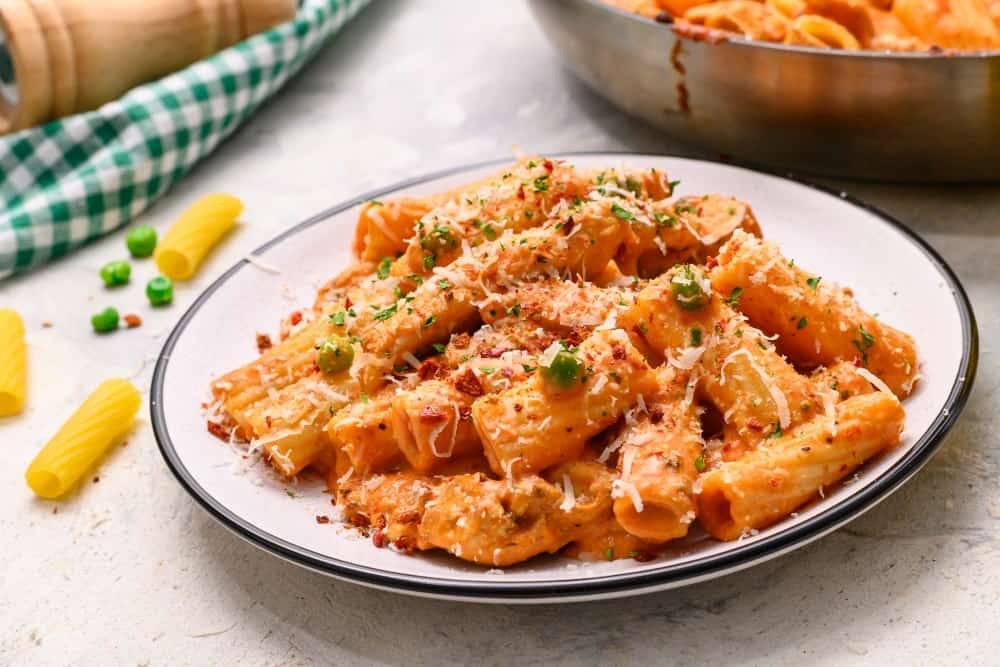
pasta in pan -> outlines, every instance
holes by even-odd
[[[696,39],[714,39],[720,36],[734,35],[748,39],[832,49],[912,52],[936,49],[967,51],[1000,49],[1000,5],[993,0],[950,0],[944,3],[919,0],[603,0],[608,4],[666,23],[672,23],[679,34]]]
[[[504,567],[548,552],[588,558],[647,558],[699,525],[717,540],[732,540],[779,522],[899,440],[904,418],[902,403],[919,379],[916,350],[911,337],[863,311],[849,292],[795,265],[766,240],[749,204],[718,194],[675,197],[675,183],[656,170],[582,170],[565,161],[526,157],[490,178],[440,195],[362,205],[355,243],[357,263],[322,287],[313,307],[285,319],[279,341],[255,360],[213,382],[208,430],[226,439],[246,441],[287,478],[312,469],[324,476],[345,521],[370,534],[375,545],[407,551],[439,549],[484,566]]]

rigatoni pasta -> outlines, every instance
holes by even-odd
[[[141,396],[132,384],[123,379],[111,379],[100,384],[36,456],[26,471],[25,477],[29,486],[39,496],[50,499],[58,498],[68,494],[117,441],[130,430],[141,403]]]
[[[0,308],[0,417],[12,416],[20,413],[23,407],[26,393],[27,353],[24,324],[19,314],[11,309]]]
[[[156,249],[154,256],[157,266],[164,275],[175,280],[187,280],[193,275],[202,261],[211,249],[233,228],[243,209],[243,203],[235,197],[224,194],[212,194],[204,197],[188,208],[170,228]]]
[[[660,170],[580,169],[565,161],[532,156],[476,183],[437,195],[366,203],[360,209],[355,249],[359,261],[322,286],[312,307],[285,317],[277,341],[253,361],[213,381],[209,430],[229,441],[247,440],[285,478],[316,471],[324,476],[345,521],[368,533],[374,544],[409,551],[439,549],[484,567],[506,567],[547,552],[588,559],[650,558],[700,524],[716,539],[738,539],[781,520],[899,440],[904,398],[920,371],[912,339],[862,310],[845,292],[781,257],[747,203],[717,192],[675,197],[673,181]],[[817,4],[819,0],[759,4],[794,12],[794,2]]]

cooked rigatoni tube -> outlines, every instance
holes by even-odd
[[[896,395],[902,398],[908,395],[919,375],[915,342],[911,336],[896,329],[864,311],[855,301],[850,292],[796,266],[782,255],[774,243],[762,241],[750,235],[736,233],[718,255],[718,264],[711,272],[712,285],[725,295],[738,291],[740,310],[758,327],[770,335],[778,335],[777,346],[794,363],[807,367],[853,360],[886,383]]]
[[[168,231],[157,247],[154,256],[157,267],[166,276],[175,280],[187,280],[194,274],[198,266],[213,247],[232,229],[243,210],[243,203],[235,197],[223,194],[212,194],[204,197],[187,209]]]
[[[398,549],[408,551],[417,547],[419,536],[419,524],[424,514],[427,502],[432,500],[434,487],[441,479],[410,472],[383,474],[365,477],[350,470],[337,481],[337,506],[343,509],[345,520],[356,526],[374,528],[373,541],[379,547],[391,544]]]
[[[211,384],[214,400],[221,402],[224,411],[236,421],[240,428],[240,435],[249,439],[252,432],[245,413],[252,404],[285,387],[318,372],[318,347],[332,335],[350,337],[358,328],[371,321],[373,311],[369,304],[380,303],[383,299],[394,298],[394,286],[390,280],[373,280],[351,291],[344,301],[332,306],[329,313],[299,315],[315,317],[310,321],[305,322],[286,339],[266,350],[255,360],[220,377]]]
[[[398,442],[392,427],[392,399],[396,390],[395,386],[389,386],[371,396],[363,395],[333,416],[328,423],[327,432],[330,442],[348,457],[354,473],[361,474],[386,471],[396,465],[402,457]]]
[[[767,435],[778,433],[815,415],[820,402],[809,382],[779,355],[768,340],[713,292],[704,271],[694,265],[680,265],[652,282],[638,294],[634,306],[619,318],[619,322],[654,359],[666,359],[675,368],[692,372],[692,382],[723,414],[726,423],[735,426],[741,437],[752,445]]]
[[[473,417],[492,470],[499,475],[543,470],[548,467],[580,456],[587,440],[612,424],[644,394],[652,392],[656,385],[652,373],[642,356],[632,345],[624,331],[617,329],[596,331],[576,349],[556,341],[540,356],[537,370],[530,379],[496,395],[482,397],[473,405]]]
[[[345,369],[329,374],[320,371],[280,390],[253,404],[245,413],[255,442],[263,447],[272,464],[283,476],[292,477],[311,464],[328,445],[325,436],[325,429],[330,417],[360,394],[359,386]]]
[[[26,471],[25,478],[30,488],[39,496],[50,499],[62,497],[72,490],[117,441],[130,430],[141,403],[141,396],[134,386],[126,380],[112,379],[100,384],[36,456]]]
[[[416,222],[440,203],[431,197],[406,197],[384,201],[368,201],[363,205],[359,214],[354,245],[355,253],[360,259],[371,262],[378,262],[384,257],[394,257],[406,247],[408,239],[413,235]]]
[[[469,190],[429,212],[418,221],[402,255],[391,267],[392,274],[399,277],[428,274],[433,267],[447,265],[462,255],[465,247],[477,247],[482,243],[495,240],[508,231],[517,232],[540,226],[554,213],[568,209],[568,202],[582,200],[592,186],[587,176],[564,161],[538,158],[520,160],[477,190]],[[564,201],[567,205],[556,207]]]
[[[453,383],[430,379],[418,384],[415,388],[397,395],[392,402],[393,432],[400,450],[414,469],[421,472],[432,472],[442,462],[481,451],[482,446],[471,418],[471,409],[474,397],[460,390]],[[475,372],[470,368],[467,373],[476,389],[469,385],[466,390],[483,392]]]
[[[693,483],[705,465],[701,424],[694,404],[683,400],[688,377],[665,369],[658,372],[659,389],[645,400],[645,410],[628,419],[617,439],[620,444],[618,464],[619,476],[613,487],[614,515],[625,530],[647,542],[658,544],[685,536],[695,517]]]
[[[512,282],[551,272],[565,272],[571,275],[598,274],[609,262],[619,243],[623,232],[622,221],[610,214],[608,204],[585,205],[572,229],[557,223],[515,234],[508,232],[495,241],[485,243],[446,267],[436,269],[434,278],[423,282],[415,291],[376,310],[371,322],[357,331],[364,341],[365,349],[387,364],[397,364],[406,361],[406,357],[448,338],[454,332],[469,329],[479,321],[477,304]]]
[[[572,540],[578,532],[572,511],[560,509],[565,497],[558,487],[533,474],[516,480],[491,480],[480,474],[468,474],[444,478],[434,489],[434,501],[427,503],[419,527],[418,548],[441,548],[461,559],[493,567],[504,567],[542,553],[554,553]]]
[[[25,329],[21,317],[14,310],[4,308],[0,310],[0,418],[19,414],[23,408],[26,392],[27,350],[25,340]]]
[[[629,274],[645,278],[656,277],[677,263],[701,263],[714,254],[736,229],[741,229],[751,234],[760,235],[760,227],[749,205],[733,198],[715,194],[680,198],[676,201],[639,202],[636,208],[626,206],[625,211],[630,217],[629,235],[616,259],[622,270]]]
[[[893,394],[876,392],[849,398],[836,406],[836,422],[819,417],[736,461],[726,463],[702,476],[699,481],[700,491],[697,497],[699,519],[708,532],[719,540],[734,540],[752,529],[762,529],[784,518],[829,486],[845,478],[866,460],[898,443],[903,426],[904,410]]]
[[[482,446],[471,419],[471,407],[478,397],[506,389],[526,378],[532,365],[537,364],[537,355],[556,338],[531,322],[511,315],[493,326],[485,325],[471,335],[454,336],[440,355],[426,359],[416,373],[423,380],[411,389],[398,391],[393,399],[393,430],[403,454],[414,469],[425,472],[437,471],[445,467],[454,459],[482,452]]]
[[[462,201],[469,198],[475,198],[476,194],[490,183],[498,180],[506,170],[447,191],[416,197],[403,197],[384,201],[372,200],[365,202],[359,214],[353,251],[360,260],[377,262],[386,257],[394,258],[400,255],[407,247],[409,239],[414,236],[416,223],[431,211],[452,201]]]

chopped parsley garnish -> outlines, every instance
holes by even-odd
[[[487,224],[483,228],[483,232],[485,237],[489,240],[495,240],[497,237],[497,233],[495,229],[492,225]]]
[[[432,346],[435,351],[436,352],[440,354],[445,352],[446,346],[446,345],[442,343],[434,343]]]
[[[654,211],[653,214],[655,220],[660,227],[673,227],[677,224],[677,220],[674,216],[656,211]]]
[[[381,310],[379,310],[373,315],[373,319],[377,321],[383,321],[388,319],[396,313],[397,309],[397,304],[393,304]]]
[[[344,326],[346,318],[346,313],[342,311],[334,313],[330,316],[331,321],[337,326]]]
[[[671,180],[673,181],[669,181],[669,186],[671,190],[671,194],[672,194],[674,189],[675,189],[680,185],[681,181],[679,180]]]
[[[816,277],[807,279],[806,281],[807,285],[811,288],[813,293],[816,294],[818,286],[823,278],[818,276]]]
[[[613,547],[606,547],[604,554],[606,560],[610,561],[614,561],[614,551]]]
[[[526,373],[530,373],[535,371],[537,367],[536,366],[532,366],[528,364],[522,364],[522,368]]]
[[[858,349],[862,356],[862,361],[864,365],[867,365],[868,361],[867,351],[874,345],[875,339],[873,335],[864,328],[863,324],[861,324],[858,329],[859,329],[860,340],[856,339],[852,340],[853,345]]]
[[[741,297],[744,291],[743,287],[735,287],[731,292],[729,296],[725,300],[725,302],[735,309],[739,307]]]
[[[694,464],[696,469],[699,473],[704,471],[706,466],[704,456],[699,456],[695,459]]]
[[[411,274],[407,276],[407,279],[413,282],[418,285],[421,285],[423,282],[423,278],[416,274]]]
[[[774,430],[766,437],[773,438],[780,438],[783,434],[780,422],[774,423]]]
[[[675,211],[679,213],[683,213],[696,214],[698,210],[693,206],[686,204],[675,206]]]
[[[626,189],[631,192],[636,196],[638,196],[641,192],[641,184],[637,181],[629,177],[625,181]]]
[[[382,201],[375,199],[373,199],[366,202],[372,206],[378,206],[382,205]]]
[[[359,397],[359,401],[364,404],[366,404],[369,402],[369,398],[367,394],[365,393],[361,393]]]
[[[377,271],[377,275],[379,279],[385,279],[389,277],[392,263],[393,259],[387,256],[382,258],[378,266]]]
[[[288,489],[285,489],[286,494],[290,497],[292,497],[294,498],[296,494],[292,491]]]
[[[614,215],[620,219],[626,221],[631,221],[635,219],[635,216],[630,212],[616,203],[612,203],[611,210]]]
[[[437,320],[437,316],[431,315],[422,323],[421,328],[425,329],[431,327]]]
[[[702,331],[699,327],[695,327],[690,330],[691,337],[690,338],[690,343],[692,347],[696,347],[700,345],[702,341]]]
[[[532,160],[527,163],[528,168],[534,168],[537,166],[537,162],[536,162]]]
[[[362,338],[356,335],[351,335],[348,340],[352,344],[362,344]]]
[[[453,287],[453,286],[449,281],[445,279],[440,279],[437,283],[438,288],[442,290],[447,290]]]
[[[798,321],[796,327],[797,325],[797,329],[802,329],[806,327],[808,323],[806,317],[801,317]]]
[[[495,372],[496,369],[492,367],[482,367],[478,370],[484,375],[489,375]]]
[[[534,179],[534,190],[537,192],[544,192],[548,190],[548,185],[547,181],[549,177],[547,173]]]
[[[506,313],[509,315],[512,315],[516,317],[520,316],[521,312],[521,304],[516,304],[506,309]]]
[[[429,269],[433,268],[436,264],[436,256],[432,254],[430,255],[426,255],[423,259],[423,265],[425,269]]]
[[[533,218],[534,214],[534,212],[529,210],[524,212],[524,217],[529,220]]]

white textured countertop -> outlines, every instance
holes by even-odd
[[[23,471],[35,452],[100,379],[127,374],[147,393],[154,358],[168,329],[202,288],[240,257],[286,227],[346,198],[415,174],[508,154],[514,144],[527,151],[622,150],[699,155],[621,115],[565,73],[520,2],[381,1],[368,9],[280,95],[141,219],[162,229],[195,197],[217,190],[235,193],[246,201],[245,225],[215,253],[193,282],[178,287],[175,306],[151,313],[139,287],[108,295],[96,275],[100,264],[124,254],[124,236],[118,233],[29,275],[0,284],[0,303],[24,314],[30,341],[30,397],[25,415],[0,422],[0,557],[0,665],[95,664],[417,664],[466,663],[507,665],[572,663],[785,664],[985,664],[1000,659],[1000,431],[996,394],[1000,386],[996,337],[1000,315],[1000,187],[916,188],[840,183],[835,186],[879,205],[923,234],[955,268],[971,296],[983,336],[977,384],[962,418],[937,457],[902,490],[851,525],[791,555],[709,583],[633,599],[567,606],[505,607],[430,601],[374,591],[307,572],[251,547],[222,528],[181,489],[160,459],[145,415],[126,445],[100,467],[100,479],[66,502],[39,502],[23,483]],[[145,317],[143,328],[100,338],[90,333],[89,315],[110,304]],[[152,272],[152,263],[134,262],[133,281],[141,285]]]

